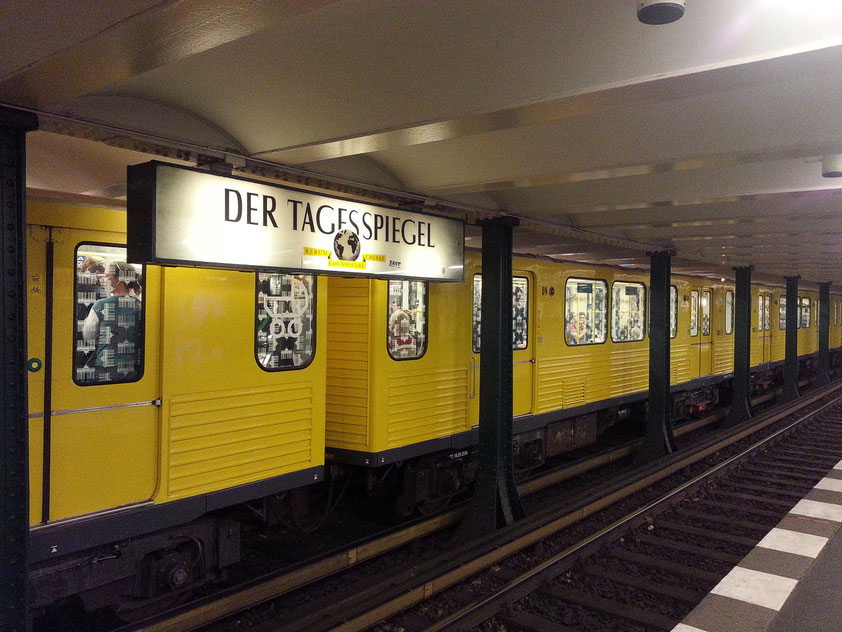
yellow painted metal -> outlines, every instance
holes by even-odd
[[[163,271],[163,297],[165,308],[162,337],[161,479],[155,501],[162,502],[219,490],[324,464],[325,334],[322,327],[316,327],[316,354],[310,365],[303,369],[267,372],[257,364],[254,347],[255,323],[255,273],[166,267]],[[324,323],[327,294],[327,284],[321,279],[317,286],[318,319]]]
[[[731,323],[726,324],[726,307],[727,293],[730,292],[733,300],[735,290],[732,285],[714,284],[712,295],[713,304],[711,317],[712,351],[712,374],[724,374],[731,373],[734,369],[734,333],[735,319],[733,312],[735,305],[735,300],[732,304]]]
[[[830,303],[829,345],[829,349],[836,349],[842,346],[842,326],[840,326],[840,296],[832,295]]]
[[[324,464],[325,330],[316,326],[316,357],[305,370],[264,372],[255,359],[255,277],[254,273],[146,267],[143,297],[145,308],[145,355],[143,376],[137,383],[78,386],[72,380],[75,250],[79,242],[125,243],[125,211],[32,200],[29,204],[29,356],[43,358],[46,307],[42,285],[46,270],[46,239],[54,242],[53,358],[50,520],[105,510],[150,499],[161,502],[222,489]],[[41,521],[43,429],[43,372],[30,374],[30,479],[32,524]],[[326,322],[327,282],[318,281],[318,322]],[[160,400],[164,405],[125,406]]]

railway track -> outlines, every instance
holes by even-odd
[[[595,534],[535,564],[529,554],[510,558],[504,564],[487,570],[494,578],[472,577],[472,583],[489,585],[488,593],[435,621],[417,627],[403,619],[398,626],[407,632],[480,629],[537,632],[651,632],[672,630],[745,555],[838,463],[842,452],[842,398],[792,421],[787,426]],[[373,627],[378,632],[399,629],[390,621]],[[442,606],[428,604],[427,612]]]
[[[354,576],[354,569],[385,553],[445,530],[461,521],[463,511],[457,508],[376,539],[329,555],[315,562],[259,579],[169,615],[163,620],[120,628],[124,631],[168,632],[200,629],[249,629],[258,632],[273,630],[358,630],[426,599],[460,581],[464,573],[484,563],[473,545],[459,555],[457,570],[437,579],[432,577],[443,566],[435,554],[425,563],[414,563],[407,571],[406,564],[378,573],[379,581],[375,583],[362,572],[360,578]],[[503,552],[541,545],[535,540],[533,520],[545,524],[537,533],[551,533],[570,526],[587,516],[650,484],[660,476],[665,476],[692,463],[693,456],[667,468],[667,473],[642,473],[638,481],[623,489],[598,488],[575,509],[566,513],[555,511],[542,511],[514,529],[527,539],[526,543],[513,542],[504,547],[486,543],[493,550],[492,557],[496,559]],[[561,472],[553,472],[522,484],[520,490],[522,494],[530,494],[585,472],[619,461],[637,450],[637,441],[589,459],[584,459]],[[281,596],[287,594],[287,603],[275,610],[285,612],[284,620],[290,623],[279,625],[277,621],[255,622],[248,616],[231,624],[232,615]],[[295,598],[296,588],[343,574],[351,576],[337,579],[322,602],[313,597]],[[715,416],[685,424],[677,430],[677,434],[689,433],[716,421]],[[497,568],[496,583],[505,583],[508,573],[492,559],[485,565]],[[697,459],[722,448],[725,442],[719,442],[702,450]],[[786,413],[779,413],[754,426],[770,426]],[[820,394],[800,401],[799,407],[809,406]],[[408,591],[416,577],[430,578]],[[736,441],[751,430],[734,434],[731,440]],[[395,601],[383,600],[391,592],[397,593]],[[445,539],[433,544],[433,548],[446,546]],[[229,623],[213,624],[227,619]]]

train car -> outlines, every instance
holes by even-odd
[[[478,435],[482,276],[479,253],[468,252],[463,283],[435,283],[134,265],[126,261],[124,210],[33,198],[28,207],[28,319],[32,597],[35,610],[72,598],[88,609],[118,603],[125,617],[219,576],[239,558],[241,519],[233,509],[251,503],[254,515],[293,510],[281,503],[325,478],[324,462],[333,463],[331,480],[362,469],[367,489],[395,502],[400,513],[433,510],[465,490],[474,476]],[[594,443],[600,434],[643,410],[648,388],[648,274],[640,271],[518,257],[513,267],[513,404],[516,466],[527,471],[558,455]],[[734,287],[727,283],[675,275],[670,288],[671,379],[674,420],[702,414],[726,395],[734,357]],[[754,286],[752,364],[756,373],[783,363],[785,312],[780,288]],[[799,352],[809,357],[817,350],[817,295],[803,292]],[[831,339],[842,346],[839,306]]]
[[[239,523],[212,512],[322,480],[324,467],[325,330],[316,324],[325,318],[327,287],[323,280],[308,276],[133,265],[125,261],[126,211],[33,200],[28,203],[29,380],[32,601],[36,609],[75,594],[89,610],[127,596],[141,602],[211,579],[239,558]]]
[[[365,467],[368,474],[368,487],[396,498],[399,512],[435,507],[465,489],[473,474],[478,425],[482,282],[479,255],[468,253],[464,284],[448,285],[362,279],[329,279],[333,303],[328,311],[328,395],[326,443],[329,462]],[[648,343],[647,336],[648,274],[607,267],[578,265],[516,256],[513,265],[513,405],[516,467],[529,470],[547,459],[594,442],[600,434],[644,403],[648,393]],[[672,415],[675,420],[702,414],[728,396],[734,361],[735,288],[731,283],[675,275],[670,282]],[[774,319],[772,309],[786,299],[782,289],[756,284],[752,289],[751,363],[757,392],[764,392],[780,383],[784,352],[785,314]],[[799,353],[802,364],[815,357],[817,349],[817,294],[804,291],[799,299]]]

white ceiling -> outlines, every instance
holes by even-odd
[[[647,250],[675,249],[675,270],[729,276],[732,266],[752,265],[763,279],[800,274],[805,283],[842,282],[842,180],[821,177],[821,156],[842,151],[842,1],[823,0],[687,0],[686,16],[671,25],[647,26],[636,21],[634,0],[273,0],[134,1],[117,3],[4,0],[0,34],[0,102],[39,112],[43,130],[29,135],[28,184],[37,188],[114,197],[124,193],[125,165],[148,160],[150,147],[173,149],[169,156],[189,159],[198,154],[246,156],[248,166],[276,164],[423,196],[426,208],[511,214],[524,220],[515,241],[518,251],[584,261],[607,260],[616,265],[645,265]]]

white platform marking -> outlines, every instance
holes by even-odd
[[[778,611],[783,605],[798,582],[797,580],[739,567],[735,567],[711,592],[718,595],[750,603]]]
[[[671,632],[707,632],[704,630],[691,626],[681,623],[673,628]]]
[[[836,470],[842,470],[842,460],[835,465],[833,469]]]
[[[842,522],[842,505],[833,504],[805,499],[801,499],[793,508],[789,513],[816,518],[824,519],[837,522]]]
[[[824,478],[815,485],[816,490],[817,489],[827,490],[837,492],[842,492],[842,480],[829,478]]]
[[[829,539],[826,537],[812,535],[779,528],[774,528],[756,545],[759,547],[795,554],[812,558],[816,558]]]

